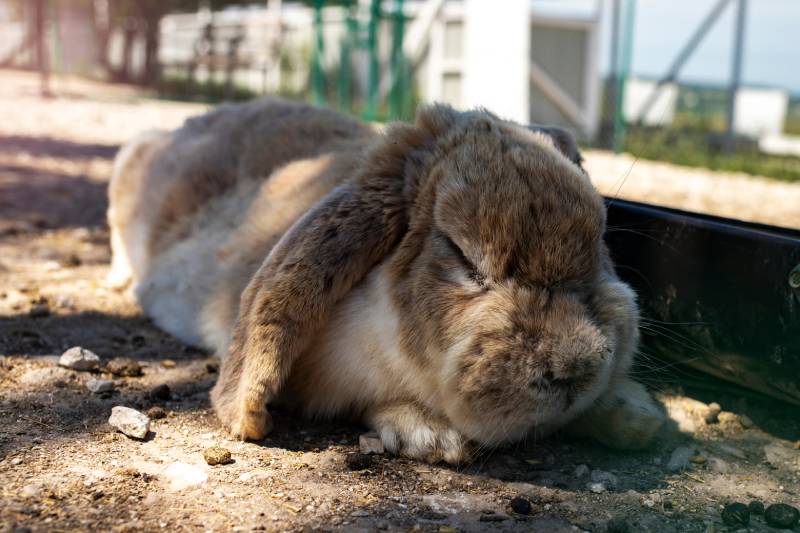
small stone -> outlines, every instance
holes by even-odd
[[[800,520],[800,511],[794,507],[782,503],[769,505],[764,512],[764,516],[766,523],[772,527],[780,529],[790,529],[796,526]]]
[[[167,415],[166,411],[162,407],[158,406],[154,406],[147,410],[147,416],[152,419],[164,419]]]
[[[165,368],[169,368],[168,369],[177,367],[176,366],[176,362],[170,359],[166,359],[161,361],[161,365]]]
[[[149,431],[150,420],[145,414],[130,408],[122,406],[116,406],[112,408],[112,413],[108,422],[111,425],[127,436],[139,439],[144,439]]]
[[[734,527],[743,527],[749,525],[750,513],[747,505],[737,502],[726,504],[721,513],[722,520],[726,525]]]
[[[106,364],[106,371],[112,374],[123,377],[137,377],[142,375],[141,365],[137,361],[124,357],[115,357]]]
[[[651,499],[646,499],[642,502],[645,507],[652,508],[655,506],[655,501]]]
[[[581,464],[576,467],[574,471],[574,476],[578,478],[584,477],[585,476],[589,474],[590,470],[588,466],[584,464]]]
[[[718,418],[721,411],[721,407],[717,402],[713,402],[707,406],[707,409],[704,415],[704,419],[707,424],[714,424],[718,422]]]
[[[345,464],[350,470],[357,471],[369,469],[372,464],[372,456],[360,453],[349,453],[345,458]]]
[[[217,446],[213,446],[203,451],[203,456],[207,464],[212,465],[221,465],[231,463],[231,452],[225,448]]]
[[[611,490],[615,490],[619,488],[619,480],[617,476],[609,472],[604,471],[600,470],[593,470],[590,477],[591,481],[597,483],[601,483],[607,488]]]
[[[715,457],[711,457],[708,461],[708,469],[715,472],[723,474],[730,472],[730,468],[727,462],[720,458]]]
[[[42,491],[42,487],[37,484],[29,484],[22,487],[20,491],[20,495],[24,498],[35,498],[39,497]]]
[[[178,491],[190,487],[199,485],[205,483],[208,477],[205,471],[198,466],[180,462],[175,462],[166,467],[163,473],[165,478],[169,483],[169,489],[172,491]]]
[[[359,435],[359,445],[361,453],[368,455],[375,454],[379,455],[384,454],[385,451],[383,443],[377,433],[371,432],[370,433]]]
[[[79,371],[87,371],[94,370],[99,365],[100,359],[97,355],[89,350],[77,346],[69,349],[62,354],[59,360],[58,364],[63,367]]]
[[[706,457],[698,454],[699,455],[693,455],[689,458],[690,462],[694,463],[695,464],[705,464],[707,461]]]
[[[739,421],[743,428],[748,429],[752,428],[756,425],[755,424],[750,417],[744,414],[740,415],[739,416]]]
[[[110,380],[101,380],[92,378],[86,384],[87,389],[92,393],[99,394],[113,391],[114,387],[114,382]]]
[[[673,451],[667,464],[667,470],[673,472],[677,472],[688,468],[690,464],[690,458],[694,453],[693,448],[682,446],[677,448]]]
[[[765,510],[765,506],[761,501],[757,500],[752,500],[748,505],[748,509],[751,514],[759,515],[763,514]]]
[[[603,483],[597,482],[591,482],[586,484],[586,488],[590,491],[597,494],[601,493],[606,492],[607,488]]]
[[[149,392],[149,396],[151,400],[162,401],[168,401],[171,397],[171,392],[170,387],[166,384],[161,384],[152,388]]]
[[[10,464],[13,466],[17,466],[23,463],[23,462],[22,458],[18,457],[14,457],[16,458],[11,459]]]
[[[531,502],[526,499],[521,497],[515,497],[510,501],[509,505],[512,511],[518,514],[525,515],[529,515],[532,510]]]
[[[737,432],[742,429],[742,425],[740,417],[736,414],[731,412],[722,411],[718,416],[719,423],[721,428],[726,431],[731,432]]]

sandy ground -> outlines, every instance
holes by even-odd
[[[154,328],[129,298],[103,287],[109,259],[105,190],[112,158],[118,144],[142,128],[177,126],[185,117],[203,110],[200,106],[140,100],[133,91],[75,82],[60,90],[68,96],[42,103],[31,78],[0,73],[0,504],[0,531],[211,531],[288,530],[403,531],[702,532],[725,531],[720,512],[730,501],[800,504],[800,424],[796,410],[708,382],[705,389],[683,387],[682,373],[666,375],[650,363],[636,372],[656,390],[673,419],[650,449],[637,453],[616,453],[590,442],[559,436],[543,441],[530,441],[488,453],[462,468],[426,464],[380,455],[353,471],[348,464],[364,428],[344,421],[315,423],[278,411],[275,432],[261,444],[230,441],[210,411],[207,394],[215,378],[216,362],[207,355],[188,348]],[[75,344],[95,351],[105,363],[115,357],[126,357],[141,365],[142,376],[124,377],[103,371],[79,372],[57,367],[57,355]],[[147,439],[133,440],[115,431],[106,421],[116,404],[144,410],[160,406],[167,416],[153,421]],[[707,183],[746,183],[780,200],[797,190],[765,181],[701,173]],[[591,152],[588,168],[605,168],[612,178],[629,160]],[[233,463],[207,466],[201,452],[214,444],[231,450]],[[638,162],[626,183],[651,169],[687,176],[685,169]],[[86,389],[91,378],[114,379],[114,392],[97,395]],[[705,422],[708,401],[718,401],[724,410],[717,421]],[[508,506],[514,497],[530,502],[530,512],[522,515]],[[761,516],[751,516],[749,531],[772,531]],[[797,214],[787,209],[779,219],[761,219],[797,224]],[[152,392],[161,383],[170,386],[169,398]],[[593,480],[604,484],[601,493],[588,489]],[[663,202],[678,201],[683,193],[675,193]],[[641,190],[660,190],[651,183]]]

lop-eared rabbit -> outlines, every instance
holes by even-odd
[[[429,461],[464,462],[473,445],[490,447],[563,427],[620,449],[643,448],[662,424],[664,412],[628,374],[637,344],[638,310],[632,290],[617,277],[604,241],[605,204],[581,167],[575,140],[559,129],[519,126],[481,110],[460,112],[443,105],[422,106],[413,123],[392,123],[383,132],[334,111],[270,98],[220,108],[190,121],[174,132],[148,132],[126,145],[116,159],[110,190],[109,217],[113,255],[110,283],[118,287],[130,286],[145,313],[159,326],[186,343],[215,351],[223,359],[219,379],[210,396],[220,421],[239,439],[260,440],[272,429],[267,404],[281,401],[312,417],[356,416],[377,432],[388,451]]]

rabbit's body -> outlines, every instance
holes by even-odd
[[[259,439],[269,426],[261,397],[293,404],[311,416],[362,415],[392,451],[427,459],[463,460],[467,440],[493,445],[535,432],[538,436],[580,417],[574,428],[621,447],[643,446],[663,418],[642,387],[626,377],[636,341],[636,309],[631,291],[617,280],[600,240],[604,223],[602,201],[577,166],[574,146],[550,134],[532,133],[495,119],[436,108],[416,127],[380,135],[367,126],[333,112],[270,99],[227,107],[189,122],[174,133],[149,133],[124,148],[115,165],[109,214],[114,256],[110,278],[118,286],[130,280],[142,308],[159,326],[188,343],[212,349],[224,357],[222,374],[212,397],[219,416],[236,435]],[[458,179],[425,201],[424,183],[394,176],[424,172],[445,184],[451,159]],[[482,178],[506,157],[532,169],[513,177]],[[464,141],[436,141],[460,120],[478,120],[478,130],[463,130]],[[554,175],[555,185],[531,196],[528,174]],[[594,289],[584,297],[552,288],[590,278]],[[618,419],[623,428],[608,434],[607,419]],[[529,250],[528,239],[542,243],[542,250]],[[419,194],[412,207],[399,198]],[[504,272],[494,270],[493,261],[505,262]],[[484,242],[482,255],[469,243]],[[457,176],[471,176],[477,170],[478,183]]]

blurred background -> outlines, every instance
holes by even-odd
[[[0,0],[0,92],[2,115],[0,153],[21,145],[19,136],[103,140],[112,148],[144,128],[173,127],[212,104],[274,94],[330,106],[375,122],[412,118],[417,105],[440,100],[461,108],[482,106],[517,122],[557,124],[574,132],[586,150],[587,168],[603,194],[788,227],[800,227],[800,66],[794,33],[800,25],[800,4],[791,0],[501,0],[259,0]]]

